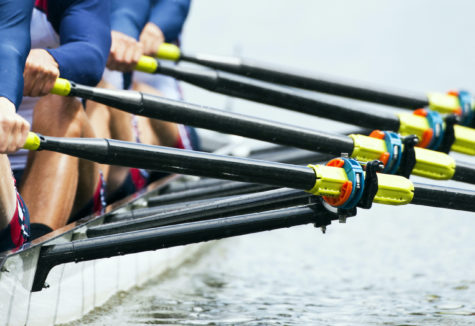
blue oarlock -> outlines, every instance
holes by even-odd
[[[347,209],[351,209],[356,207],[361,198],[363,194],[364,188],[364,175],[363,170],[360,164],[356,160],[347,158],[341,158],[344,162],[344,169],[347,174],[348,179],[352,182],[352,192],[350,196],[346,202],[338,208]]]
[[[396,174],[399,168],[401,162],[402,156],[402,142],[400,136],[394,132],[384,131],[386,145],[389,155],[388,162],[383,171],[384,172],[390,174]]]
[[[472,122],[474,118],[474,111],[472,107],[473,100],[471,95],[469,92],[465,91],[459,91],[458,93],[458,97],[460,104],[460,105],[462,111],[460,124],[466,126],[471,126]]]
[[[439,148],[442,143],[444,136],[444,122],[442,117],[440,113],[431,110],[427,110],[427,120],[431,129],[433,130],[433,136],[431,141],[429,145],[428,146],[429,149],[436,150]]]

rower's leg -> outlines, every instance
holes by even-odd
[[[75,215],[86,206],[90,206],[88,211],[83,215],[87,215],[94,210],[94,201],[101,200],[100,195],[96,191],[100,191],[102,186],[99,172],[100,168],[100,165],[94,162],[88,160],[80,159],[78,169],[78,183],[75,201],[72,212],[72,217],[84,217]],[[87,117],[86,113],[84,111],[80,114],[81,126],[81,133],[80,137],[85,138],[92,138],[96,137],[93,129]]]
[[[9,224],[12,217],[15,211],[16,207],[16,192],[8,158],[7,155],[1,154],[0,157],[0,184],[2,185],[0,188],[0,230],[2,230]]]
[[[144,143],[155,145],[159,145],[171,147],[175,147],[179,139],[179,131],[176,123],[169,122],[156,119],[152,119],[143,117],[138,117],[139,129],[141,132],[141,138]],[[158,90],[144,83],[135,82],[133,86],[135,90],[146,93],[161,96],[163,96]]]
[[[130,113],[113,108],[110,108],[111,120],[110,126],[111,134],[111,138],[124,141],[135,142],[136,138],[133,129],[133,125],[132,120],[133,116]],[[108,181],[109,186],[112,191],[116,189],[121,186],[124,181],[129,173],[130,168],[119,166],[111,166]]]
[[[132,117],[129,113],[115,109],[99,103],[87,100],[86,111],[93,129],[97,137],[102,138],[110,138],[127,141],[135,141],[135,139],[132,128]],[[129,168],[119,166],[101,165],[101,166],[107,186],[107,193],[111,194],[122,185],[129,172]],[[98,87],[113,89],[114,87],[110,84],[102,80]]]
[[[78,179],[78,159],[67,155],[45,151],[30,152],[27,164],[20,187],[20,191],[30,211],[31,222],[41,224],[53,229],[61,227],[65,225],[71,213],[76,194]],[[55,95],[47,95],[39,100],[34,109],[32,130],[49,136],[70,137],[81,137],[81,115],[84,111],[80,102],[76,98],[62,97]]]
[[[86,103],[86,113],[91,127],[94,132],[95,136],[99,138],[111,138],[110,125],[111,118],[110,109],[108,106],[89,100]],[[106,180],[109,173],[110,165],[100,165],[100,168]],[[102,81],[96,86],[103,88],[110,88],[110,85],[103,81]]]
[[[0,157],[0,181],[2,186],[0,188],[0,252],[19,247],[27,241],[28,241],[30,230],[30,225],[28,211],[24,203],[18,194],[15,187],[11,169],[7,155],[3,154]]]

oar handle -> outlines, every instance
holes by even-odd
[[[70,94],[71,90],[71,83],[69,80],[61,78],[57,78],[57,79],[53,88],[50,92],[52,94],[54,94],[62,96],[67,96]]]
[[[156,55],[158,58],[163,59],[177,61],[180,57],[180,50],[177,46],[173,44],[163,43],[159,48]],[[148,56],[142,56],[139,61],[135,69],[138,71],[149,73],[155,73],[158,67],[159,63],[155,58]],[[68,79],[58,78],[56,81],[54,86],[50,93],[63,96],[68,96],[71,91],[71,83]]]
[[[178,61],[180,58],[181,54],[180,49],[176,45],[168,43],[162,43],[159,47],[157,51],[156,56],[158,58],[167,60]]]
[[[135,70],[147,73],[151,73],[151,74],[155,73],[159,65],[158,61],[154,58],[149,56],[142,56],[138,62],[135,68]]]
[[[24,145],[23,146],[24,149],[31,150],[35,150],[39,149],[41,142],[39,135],[33,132],[29,132],[29,133]]]

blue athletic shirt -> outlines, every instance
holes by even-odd
[[[109,54],[110,46],[110,0],[36,0],[35,7],[45,13],[49,21],[60,38],[60,47],[52,49],[48,49],[48,51],[58,63],[61,77],[83,84],[95,86],[100,80]]]
[[[23,80],[23,72],[25,63],[30,47],[30,23],[33,5],[33,0],[0,0],[0,63],[0,96],[8,99],[18,107],[22,98],[24,81]]]
[[[139,38],[140,33],[148,20],[151,4],[151,0],[111,0],[111,29],[122,33],[137,39]]]
[[[190,8],[191,0],[153,0],[152,9],[149,19],[149,21],[157,25],[164,34],[166,42],[173,42],[177,40],[179,35],[181,32]]]
[[[157,25],[164,34],[166,42],[172,42],[177,40],[189,11],[191,0],[112,0],[111,27],[112,29],[138,39],[143,28],[147,22],[151,22]]]

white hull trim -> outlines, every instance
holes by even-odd
[[[29,278],[28,271],[29,269],[17,255],[14,263],[10,262],[4,267],[9,271],[1,273],[0,282],[0,325],[51,325],[71,322],[84,316],[95,308],[102,306],[115,294],[121,291],[128,291],[135,286],[140,286],[151,279],[178,268],[185,262],[200,254],[209,244],[196,244],[191,245],[98,260],[78,263],[70,263],[57,266],[50,271],[46,283],[51,285],[39,292],[31,292],[22,285],[24,280]]]

